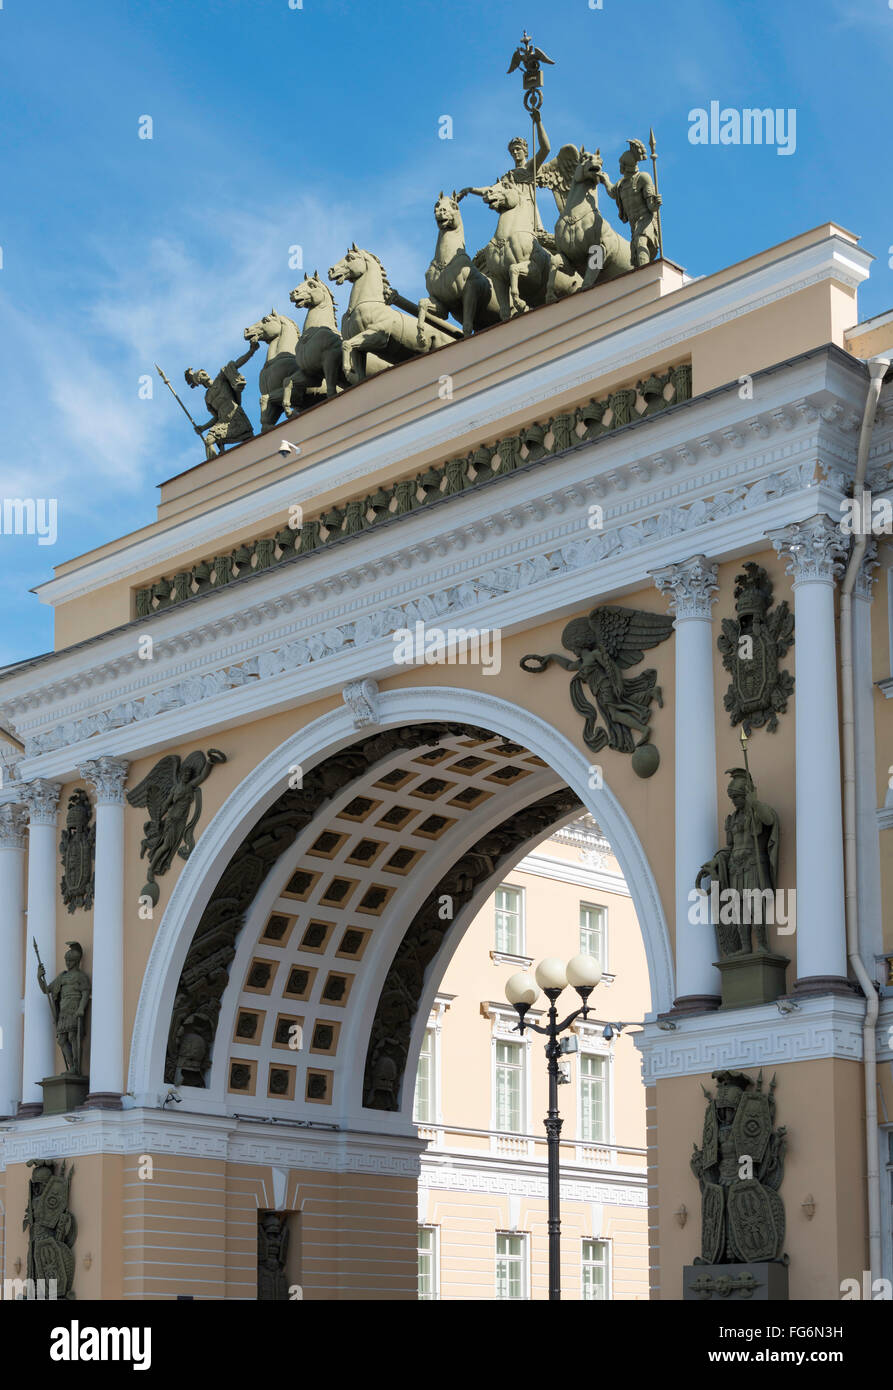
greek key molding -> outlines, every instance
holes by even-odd
[[[643,1078],[646,1085],[670,1076],[710,1074],[713,1070],[747,1068],[838,1057],[859,1062],[862,1056],[862,1026],[865,1004],[860,995],[851,998],[839,996],[804,998],[792,1012],[782,1015],[775,1004],[688,1017],[678,1016],[675,1031],[662,1031],[655,1022],[647,1023],[644,1031],[633,1035],[642,1057]]]
[[[661,593],[670,596],[670,611],[676,615],[676,623],[688,619],[702,619],[711,620],[713,604],[718,593],[717,574],[717,565],[708,561],[702,553],[679,564],[671,565],[651,572],[656,586]]]
[[[124,787],[130,763],[126,760],[105,756],[97,759],[87,760],[79,766],[80,776],[94,789],[97,805],[124,805]]]

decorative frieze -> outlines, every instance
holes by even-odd
[[[209,557],[191,567],[136,591],[136,617],[143,617],[277,564],[293,555],[316,550],[334,540],[366,531],[381,521],[413,511],[442,496],[455,495],[551,454],[560,454],[584,442],[604,436],[639,419],[691,398],[692,381],[691,364],[681,364],[661,374],[655,373],[632,388],[619,389],[600,401],[593,401],[549,419],[548,423],[528,425],[521,433],[478,446],[467,455],[427,469],[417,475],[325,511],[293,528],[286,526],[275,533],[243,543],[229,554]]]

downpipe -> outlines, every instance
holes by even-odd
[[[845,893],[847,958],[867,1002],[863,1025],[863,1067],[865,1094],[865,1128],[869,1242],[869,1265],[873,1280],[881,1274],[881,1207],[877,1089],[877,1052],[876,1029],[879,1007],[878,991],[860,953],[856,817],[855,693],[852,595],[867,546],[870,522],[863,515],[842,583],[840,597]],[[853,496],[861,502],[878,402],[889,359],[876,358],[868,361],[870,379],[861,426]]]

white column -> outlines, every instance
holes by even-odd
[[[24,863],[26,812],[21,805],[7,803],[0,806],[0,911],[2,923],[0,930],[0,1118],[14,1117],[21,1094],[22,1068],[22,981],[24,934]]]
[[[23,785],[23,797],[28,813],[27,944],[25,974],[25,998],[22,1091],[22,1108],[26,1114],[36,1114],[42,1109],[43,1097],[39,1082],[55,1072],[54,1056],[55,1036],[49,1004],[37,983],[37,960],[33,957],[32,938],[36,941],[41,959],[46,969],[48,982],[55,977],[56,967],[57,819],[60,784],[36,779]]]
[[[847,971],[845,926],[840,747],[837,686],[838,667],[835,624],[834,587],[848,546],[838,522],[823,514],[769,534],[776,551],[788,557],[788,573],[794,577],[795,615],[796,816],[796,930],[798,991],[824,992],[845,986]]]
[[[96,846],[92,965],[90,1089],[86,1104],[95,1108],[120,1108],[124,1084],[123,999],[124,989],[124,788],[128,767],[127,761],[102,756],[81,765],[80,774],[96,794]]]
[[[714,927],[691,921],[691,894],[699,868],[714,855],[718,842],[714,684],[715,649],[711,613],[716,591],[716,566],[700,555],[651,573],[660,592],[670,595],[670,608],[675,614],[675,830],[676,1008],[686,1010],[716,1007],[720,999],[720,977],[715,965],[716,944]]]
[[[869,970],[874,957],[884,953],[882,920],[880,843],[877,821],[876,758],[874,712],[876,693],[872,680],[871,609],[874,572],[879,563],[877,540],[869,539],[853,593],[854,733],[856,768],[856,837],[858,876],[860,947]]]

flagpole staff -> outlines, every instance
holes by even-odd
[[[653,179],[655,195],[659,194],[657,171],[657,161],[656,142],[653,127],[650,130],[650,148],[653,170]],[[660,207],[656,208],[656,219],[659,251],[661,258],[663,257],[662,234]]]
[[[159,375],[171,392],[177,402],[190,421],[194,429],[198,428],[196,423],[188,410],[174,389],[169,380],[158,364],[154,364]]]

